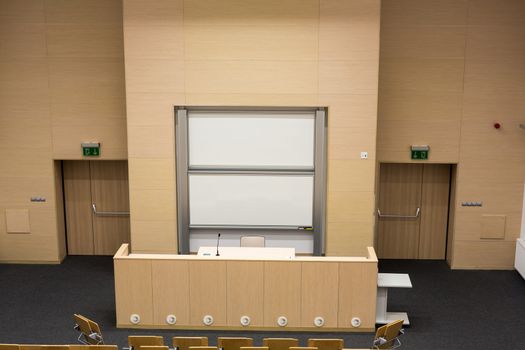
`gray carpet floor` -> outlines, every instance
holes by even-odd
[[[249,336],[254,338],[256,346],[265,337],[297,337],[304,346],[308,337],[343,337],[347,348],[370,348],[373,337],[371,333],[246,332],[145,330],[115,329],[114,287],[112,258],[108,257],[90,257],[70,256],[60,265],[10,265],[0,264],[0,343],[75,344],[77,335],[73,329],[72,313],[80,313],[95,320],[101,325],[106,343],[126,346],[128,335],[164,335],[166,342],[175,335],[207,335],[211,345],[216,344],[216,336]],[[395,272],[410,273],[413,289],[394,289],[389,292],[389,311],[408,311],[411,323],[402,339],[404,349],[500,349],[525,349],[525,281],[516,271],[451,271],[444,261],[416,261],[384,260],[380,263],[380,272]]]

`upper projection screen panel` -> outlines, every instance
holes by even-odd
[[[219,167],[230,168],[289,168],[314,169],[315,123],[315,111],[273,112],[269,111],[188,111],[188,120],[189,168]]]

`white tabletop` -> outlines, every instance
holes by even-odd
[[[284,248],[262,247],[219,247],[219,253],[221,258],[234,259],[261,259],[270,260],[274,259],[279,260],[293,260],[295,257],[295,248]],[[201,257],[205,257],[216,258],[217,247],[211,247],[201,246],[198,251],[197,255]]]
[[[405,288],[413,288],[408,274],[388,273],[378,273],[378,287],[382,287]]]

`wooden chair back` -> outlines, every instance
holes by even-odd
[[[298,347],[299,345],[299,340],[295,338],[264,338],[263,341],[263,346],[265,346],[269,348],[269,350],[287,350],[291,347]]]
[[[296,347],[290,347],[289,350],[318,350],[318,348],[316,347],[302,346],[298,346]]]
[[[19,350],[20,346],[17,344],[0,344],[0,350]]]
[[[269,348],[265,346],[250,346],[246,347],[240,347],[240,350],[269,350]]]
[[[240,350],[241,347],[249,347],[253,346],[253,338],[241,337],[218,337],[217,340],[218,348],[225,350]]]
[[[218,347],[216,346],[191,346],[190,345],[189,350],[218,350]]]
[[[128,336],[128,343],[129,347],[133,350],[142,350],[143,345],[144,346],[164,346],[164,338],[161,336]]]
[[[69,350],[118,350],[118,346],[116,345],[69,345]]]
[[[93,345],[100,345],[104,344],[101,330],[98,324],[91,320],[86,317],[79,314],[74,314],[74,320],[76,324],[79,328],[79,330],[82,334],[82,338],[79,337],[79,341],[82,339],[86,344]]]
[[[265,237],[263,236],[242,236],[240,239],[240,247],[265,247]]]
[[[309,338],[307,343],[309,347],[316,347],[320,350],[342,350],[344,347],[344,340],[342,339],[319,339],[311,338],[310,340]]]
[[[396,343],[396,338],[400,335],[404,320],[397,320],[392,322],[377,329],[374,341],[374,349],[392,349]],[[378,342],[379,338],[383,338],[384,342],[381,344]]]
[[[172,338],[172,342],[174,350],[189,350],[190,347],[197,347],[208,346],[208,338],[206,337],[183,337],[177,336]]]

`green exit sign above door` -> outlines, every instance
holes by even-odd
[[[411,159],[414,160],[428,160],[428,155],[430,147],[428,145],[416,146],[412,145],[411,148]]]
[[[96,157],[100,156],[100,143],[82,143],[81,145],[84,158],[85,157]]]

